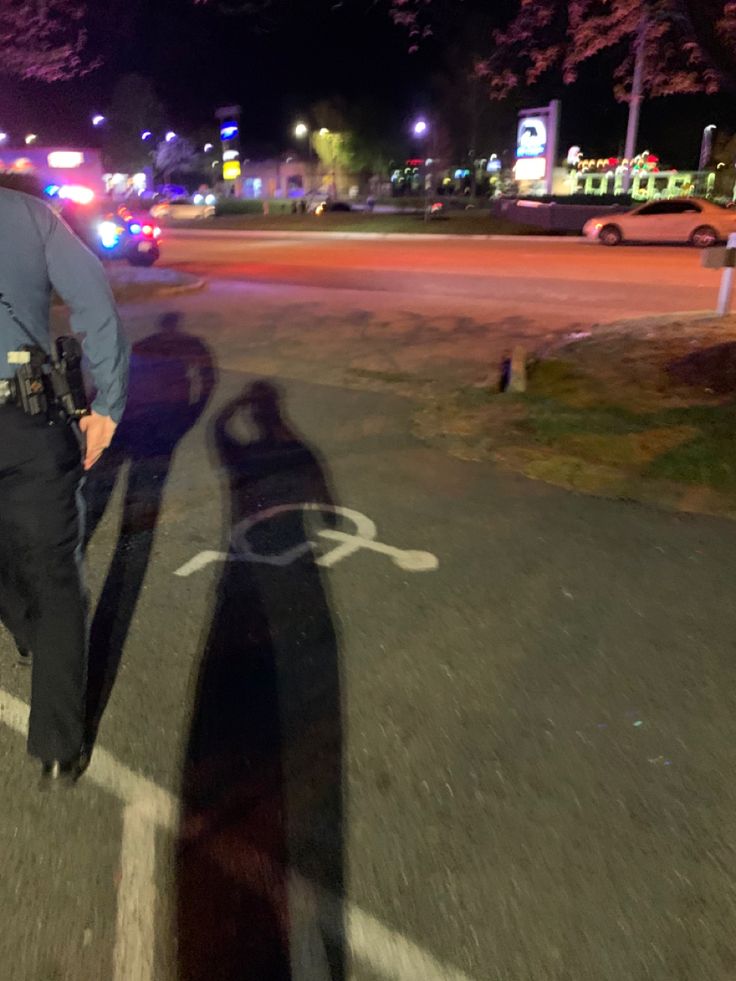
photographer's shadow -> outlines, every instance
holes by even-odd
[[[129,389],[125,414],[110,449],[88,475],[85,491],[87,503],[87,542],[91,539],[105,511],[118,479],[125,479],[123,509],[116,547],[90,630],[88,697],[88,737],[93,743],[115,680],[126,640],[149,563],[164,491],[176,448],[200,417],[216,385],[216,371],[211,351],[203,341],[181,330],[181,315],[173,311],[160,318],[158,331],[133,344]]]
[[[182,829],[178,852],[178,902],[179,976],[183,981],[238,981],[246,975],[264,981],[341,981],[345,978],[342,922],[343,864],[342,722],[338,641],[332,619],[326,585],[311,548],[307,518],[320,514],[332,524],[332,500],[322,462],[284,419],[275,387],[259,381],[219,413],[213,429],[218,460],[226,475],[230,509],[229,534],[233,559],[224,564],[216,590],[212,623],[205,638],[182,780]],[[304,503],[324,505],[325,511],[303,511]],[[236,559],[245,544],[251,560]]]

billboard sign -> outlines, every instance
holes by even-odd
[[[547,130],[547,120],[546,115],[522,116],[519,121],[517,137],[517,159],[542,157],[546,155],[548,135]]]
[[[516,160],[514,171],[516,180],[522,182],[545,182],[547,193],[551,193],[553,173],[557,152],[560,102],[554,99],[549,106],[521,111],[517,131]]]

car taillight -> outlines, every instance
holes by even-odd
[[[153,226],[146,224],[142,228],[143,235],[147,237],[153,237],[154,233]]]

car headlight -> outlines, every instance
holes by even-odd
[[[200,205],[202,204],[204,200],[203,195],[198,193],[194,195],[193,199],[193,203],[196,205]]]
[[[213,194],[208,194],[205,198],[205,203],[211,206],[216,204],[216,196]]]

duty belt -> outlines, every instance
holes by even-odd
[[[0,379],[0,406],[10,403],[15,401],[14,391],[10,380],[4,379]]]

